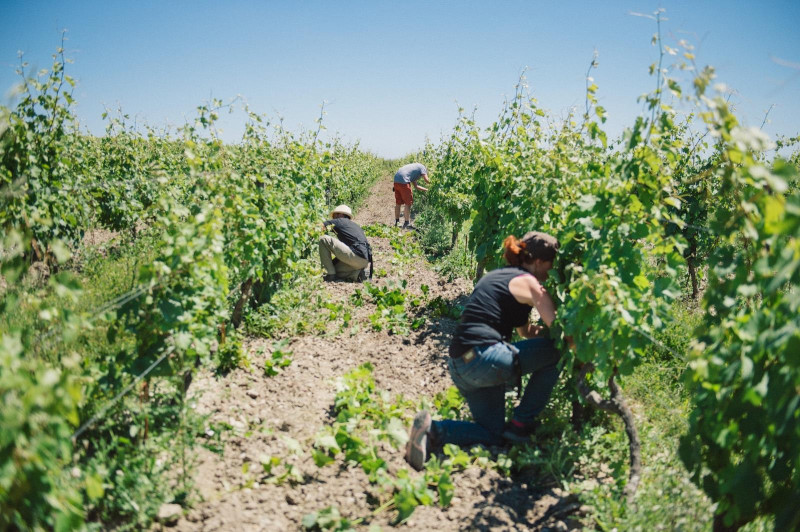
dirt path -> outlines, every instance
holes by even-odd
[[[263,351],[270,352],[273,341],[251,338],[244,343],[254,363],[250,370],[237,370],[222,378],[204,374],[192,385],[200,412],[209,414],[209,428],[229,427],[223,433],[224,451],[216,452],[199,447],[195,479],[203,499],[174,525],[175,530],[300,531],[303,515],[334,505],[347,518],[371,517],[373,508],[368,504],[368,478],[359,466],[315,466],[309,451],[316,435],[326,424],[330,426],[336,379],[364,362],[373,363],[376,388],[416,401],[447,389],[452,384],[446,370],[446,346],[455,323],[448,319],[437,320],[406,336],[371,331],[367,316],[375,310],[370,303],[354,309],[353,322],[363,323],[358,334],[338,333],[293,338],[285,349],[291,352],[292,363],[278,375],[266,378],[263,371]],[[472,467],[454,474],[455,495],[449,508],[419,506],[409,521],[395,528],[410,530],[571,530],[569,523],[544,517],[550,507],[566,501],[559,489],[537,487],[535,479],[518,478],[510,479],[490,470]],[[468,295],[472,286],[470,281],[444,282],[423,259],[400,264],[393,260],[394,252],[387,238],[371,238],[376,266],[387,273],[374,281],[378,286],[393,280],[408,279],[407,290],[418,295],[423,284],[431,288],[427,298],[441,297],[449,301]],[[354,219],[361,224],[393,224],[391,175],[379,181]],[[251,481],[265,456],[277,456],[292,462],[307,481],[298,485],[257,484]],[[346,301],[360,285],[348,283],[331,283],[323,287],[331,301]],[[383,453],[391,472],[407,466],[400,451],[389,451]],[[370,524],[389,530],[394,515],[386,511],[370,519]]]

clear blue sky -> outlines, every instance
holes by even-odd
[[[289,129],[312,128],[325,100],[327,134],[337,133],[384,157],[399,157],[422,146],[426,136],[436,142],[454,126],[458,106],[478,109],[476,117],[482,126],[491,123],[524,67],[532,91],[542,107],[561,117],[572,107],[583,108],[586,69],[596,48],[600,66],[592,74],[598,84],[600,103],[610,112],[606,129],[613,137],[631,122],[642,106],[635,99],[655,86],[646,69],[658,56],[650,42],[656,23],[629,12],[649,13],[665,7],[664,38],[669,45],[682,38],[694,43],[698,64],[716,66],[719,80],[735,90],[731,100],[744,124],[759,127],[769,107],[774,105],[764,129],[770,136],[800,133],[800,1],[705,0],[687,1],[288,1],[82,1],[0,0],[0,90],[4,95],[16,80],[17,50],[37,69],[50,66],[50,56],[60,44],[61,29],[67,29],[66,55],[75,61],[68,71],[77,81],[77,114],[91,133],[103,133],[102,109],[120,106],[127,113],[153,125],[180,124],[211,96],[227,100],[241,94],[256,112],[282,117]],[[224,123],[224,139],[234,141],[242,134],[241,118],[227,117]]]

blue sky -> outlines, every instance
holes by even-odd
[[[436,142],[455,125],[458,106],[473,110],[480,125],[491,123],[525,67],[530,89],[541,105],[558,117],[584,105],[585,73],[596,48],[600,66],[591,73],[599,87],[599,99],[610,115],[605,129],[613,136],[624,130],[642,108],[636,97],[655,88],[647,67],[657,59],[657,49],[649,44],[656,27],[652,20],[631,15],[665,8],[664,41],[673,46],[682,38],[694,44],[698,65],[713,64],[719,80],[735,90],[730,98],[744,124],[758,127],[772,106],[764,131],[771,136],[798,134],[800,127],[800,1],[482,1],[288,1],[284,2],[204,1],[78,1],[2,0],[0,10],[0,91],[3,95],[15,82],[18,49],[33,68],[48,67],[63,30],[67,29],[66,55],[74,61],[67,71],[78,80],[76,114],[92,133],[104,132],[103,107],[117,108],[151,125],[180,125],[193,115],[195,107],[212,97],[228,100],[240,94],[256,112],[282,118],[289,129],[313,129],[324,100],[327,135],[336,133],[383,157],[399,157],[422,146],[426,137]],[[223,138],[234,142],[242,132],[241,114],[223,119]]]

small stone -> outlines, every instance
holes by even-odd
[[[297,505],[298,501],[295,499],[291,493],[287,493],[285,497],[286,502],[291,505]]]
[[[178,520],[181,517],[183,509],[180,505],[172,503],[162,504],[157,515],[157,520],[162,523],[169,525],[174,525]]]
[[[255,390],[253,390],[251,389],[246,392],[247,395],[252,398],[255,399],[259,397],[259,393]]]

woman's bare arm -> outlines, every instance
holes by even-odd
[[[533,275],[529,274],[523,274],[512,279],[509,283],[509,290],[516,300],[520,303],[529,305],[536,308],[545,324],[550,327],[555,319],[555,309],[553,301],[545,289]]]
[[[536,324],[529,323],[516,329],[519,335],[523,338],[534,338],[542,336],[546,333],[547,329],[546,327]]]

